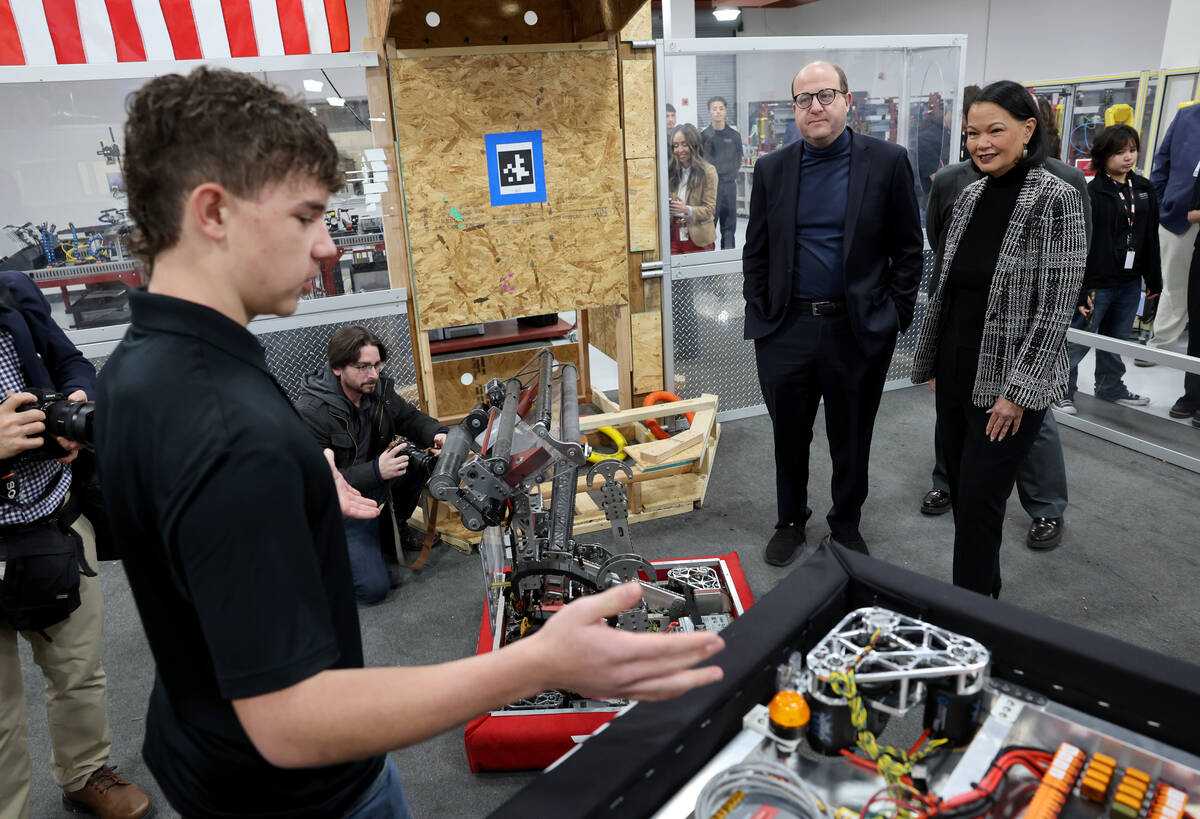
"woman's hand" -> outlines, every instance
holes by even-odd
[[[677,197],[673,197],[669,203],[669,211],[674,216],[685,216],[688,211],[688,207],[683,200]]]
[[[987,412],[990,416],[985,432],[991,442],[1002,441],[1008,434],[1015,435],[1018,431],[1023,413],[1023,408],[1001,396]]]

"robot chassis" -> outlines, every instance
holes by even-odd
[[[488,576],[488,613],[494,623],[503,590],[507,589],[504,642],[527,635],[570,600],[628,581],[640,582],[644,597],[637,607],[618,615],[612,625],[629,631],[718,630],[733,620],[733,605],[715,570],[709,567],[674,567],[662,581],[648,559],[633,551],[629,530],[626,490],[617,473],[633,478],[632,470],[621,461],[605,458],[589,464],[589,448],[580,438],[576,366],[557,363],[549,349],[542,349],[512,378],[491,380],[485,388],[487,403],[478,405],[449,432],[428,486],[431,497],[456,507],[466,528],[483,533],[480,550]],[[573,534],[576,486],[582,471],[589,489],[599,484],[602,506],[611,525],[613,550],[577,540]],[[540,487],[549,480],[552,488],[548,504]],[[503,573],[506,550],[511,551],[511,572]]]

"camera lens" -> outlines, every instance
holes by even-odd
[[[48,403],[44,409],[46,416],[45,426],[49,434],[62,437],[75,442],[91,444],[93,436],[93,426],[94,402],[74,402],[63,400]]]

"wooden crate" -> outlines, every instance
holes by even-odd
[[[602,426],[633,427],[640,442],[625,446],[633,476],[630,481],[622,473],[617,476],[627,487],[630,523],[634,524],[687,513],[703,505],[721,431],[715,417],[718,407],[718,396],[708,394],[681,402],[620,410],[598,390],[593,390],[593,400],[604,413],[580,417],[580,431],[586,433]],[[592,498],[586,485],[586,472],[581,472],[577,485],[574,533],[578,535],[610,529],[603,511]],[[456,509],[442,503],[438,513],[437,530],[443,541],[466,553],[479,542],[482,534],[464,528]],[[652,438],[640,423],[652,418],[660,418],[695,411],[694,427],[662,442]],[[423,513],[419,509],[412,522],[423,525]],[[542,485],[543,496],[549,499],[551,488],[549,483]],[[601,486],[598,478],[594,490]]]

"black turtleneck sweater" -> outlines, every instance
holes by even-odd
[[[942,342],[974,350],[980,347],[985,320],[988,296],[1004,238],[1022,185],[1028,173],[1028,166],[1019,165],[1000,177],[988,177],[986,189],[980,199],[960,241],[952,263],[947,284],[949,307]]]

